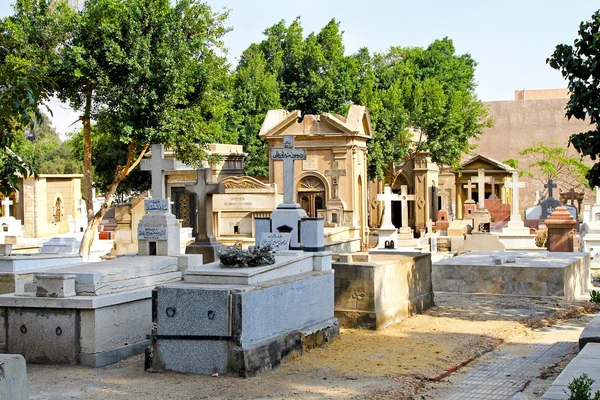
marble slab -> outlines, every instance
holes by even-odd
[[[0,272],[13,272],[30,271],[36,269],[55,267],[79,263],[81,263],[81,257],[77,255],[38,254],[21,254],[23,255],[0,256]]]
[[[299,274],[313,270],[313,255],[310,253],[298,252],[294,253],[290,252],[289,254],[275,256],[276,262],[271,265],[258,267],[238,268],[226,268],[221,266],[220,262],[216,262],[205,264],[199,267],[189,268],[185,273],[184,278],[185,282],[196,283],[227,284],[235,284],[248,285]]]

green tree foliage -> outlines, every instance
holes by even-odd
[[[34,125],[33,129],[26,131],[24,139],[18,147],[18,152],[25,155],[32,163],[35,171],[40,174],[66,174],[81,173],[82,169],[81,158],[74,153],[73,144],[72,140],[62,141],[57,131],[51,126],[48,118],[45,115],[43,121]]]
[[[590,169],[574,151],[569,151],[568,144],[560,145],[554,141],[547,144],[540,142],[517,153],[520,155],[529,156],[532,161],[528,165],[528,166],[520,171],[519,175],[530,179],[539,181],[543,185],[547,183],[551,178],[563,191],[567,191],[571,188],[583,185],[587,187],[586,175]]]
[[[126,148],[121,159],[113,168],[112,178],[104,193],[105,202],[90,222],[83,238],[80,252],[84,257],[88,254],[95,229],[115,198],[119,185],[135,168],[151,143],[162,143],[173,149],[177,158],[189,165],[197,166],[205,156],[205,145],[213,141],[234,139],[225,130],[224,117],[229,108],[228,91],[230,83],[221,37],[228,31],[223,25],[227,14],[214,13],[207,5],[194,0],[179,0],[172,5],[169,0],[88,0],[78,20],[79,27],[64,53],[65,58],[59,68],[66,68],[67,72],[57,71],[59,77],[79,65],[75,72],[81,75],[83,84],[76,85],[66,96],[75,104],[96,103],[94,117],[98,125],[98,131],[105,135],[99,143],[114,147],[114,153],[117,158],[121,148]],[[79,53],[86,61],[70,63]],[[85,139],[83,145],[91,145],[91,140]],[[90,96],[90,86],[84,82],[93,82]],[[84,147],[84,154],[92,152]],[[89,40],[85,35],[90,35],[95,39]]]
[[[105,188],[111,184],[114,177],[114,166],[120,164],[127,155],[128,147],[123,145],[115,135],[102,131],[101,127],[92,124],[91,131],[92,145],[93,151],[92,158],[92,162],[94,166],[93,175],[94,187],[101,189]],[[117,202],[124,202],[131,195],[135,195],[150,189],[151,179],[150,172],[136,168],[121,181],[115,193]],[[83,129],[73,135],[69,142],[73,149],[75,158],[79,160],[83,159],[84,146]],[[140,147],[135,151],[140,152]]]
[[[572,45],[562,44],[557,45],[553,54],[545,61],[553,68],[559,70],[567,81],[571,95],[566,108],[566,115],[569,119],[573,117],[582,120],[589,119],[591,126],[590,131],[573,134],[569,141],[579,153],[590,158],[595,161],[600,153],[600,10],[593,14],[591,20],[580,23],[577,37]],[[596,162],[586,175],[590,186],[600,186],[600,163]]]
[[[27,178],[34,172],[32,163],[14,150],[22,140],[25,130],[32,129],[36,121],[43,121],[38,107],[50,97],[54,89],[54,82],[49,78],[49,71],[54,61],[59,57],[60,45],[66,40],[70,26],[72,14],[65,1],[45,0],[17,0],[14,6],[15,14],[0,20],[0,192],[7,194],[17,189],[18,174]]]
[[[300,19],[296,20],[289,25],[282,21],[263,31],[266,37],[262,42],[250,46],[244,53],[236,71],[234,103],[238,112],[247,112],[245,118],[235,119],[241,142],[250,154],[248,172],[263,174],[267,169],[266,145],[257,136],[262,119],[269,108],[279,107],[289,110],[299,110],[311,114],[327,112],[344,114],[351,103],[369,106],[375,135],[369,144],[369,171],[371,176],[390,177],[394,163],[406,161],[409,156],[421,150],[428,151],[436,162],[452,165],[459,163],[462,154],[470,149],[469,140],[482,133],[484,128],[492,124],[487,110],[476,97],[474,75],[476,64],[469,54],[457,55],[451,39],[436,40],[427,49],[394,47],[382,54],[371,55],[366,48],[351,56],[344,55],[343,35],[338,22],[332,20],[318,33],[311,33],[304,39]],[[271,90],[277,88],[278,100]],[[255,150],[261,151],[261,156],[254,155]],[[413,145],[413,137],[417,137],[417,145]]]
[[[476,63],[469,54],[457,55],[451,39],[435,40],[428,48],[411,48],[393,47],[386,52],[370,57],[365,49],[354,56],[361,72],[359,76],[362,83],[354,98],[355,102],[364,104],[370,108],[375,134],[369,145],[369,166],[371,176],[389,176],[393,163],[402,162],[409,156],[419,151],[427,151],[435,162],[448,165],[456,165],[460,160],[462,154],[470,150],[469,139],[480,135],[485,127],[491,126],[492,121],[486,109],[476,96],[474,75]]]
[[[287,26],[284,20],[264,30],[265,38],[262,42],[250,45],[244,52],[234,74],[234,84],[232,130],[238,133],[239,141],[249,155],[245,163],[245,173],[257,176],[268,176],[267,143],[257,136],[267,111],[276,108],[291,110],[300,110],[309,114],[327,112],[340,113],[349,104],[354,90],[357,74],[355,61],[344,55],[343,34],[340,30],[339,23],[333,19],[317,34],[311,33],[304,39],[301,21],[297,19]]]

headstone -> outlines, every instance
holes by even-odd
[[[550,179],[547,184],[544,185],[544,188],[548,188],[548,198],[547,198],[541,202],[541,215],[540,219],[545,219],[549,217],[553,213],[555,209],[561,205],[559,201],[553,198],[553,189],[558,187],[554,183],[552,179]]]
[[[491,217],[489,211],[485,207],[485,176],[484,169],[479,168],[478,171],[478,177],[474,181],[478,186],[478,200],[477,209],[473,215],[473,221],[474,223],[473,228],[474,232],[483,233],[489,233],[491,229]]]
[[[197,170],[197,182],[194,184],[185,184],[186,190],[196,194],[196,222],[197,232],[195,241],[186,247],[186,254],[202,254],[204,263],[209,263],[218,259],[217,252],[224,247],[220,242],[216,241],[213,230],[213,200],[212,195],[225,193],[225,189],[224,184],[212,182],[212,172],[211,168],[202,168]]]
[[[378,230],[378,249],[389,249],[392,242],[394,243],[393,248],[395,248],[395,244],[398,240],[397,228],[391,223],[391,202],[398,199],[398,195],[393,193],[390,186],[385,186],[383,194],[377,194],[377,200],[384,203],[382,220],[382,224]]]
[[[2,199],[2,217],[10,217],[10,206],[14,205],[13,204],[13,202],[8,195]]]
[[[283,252],[289,250],[290,234],[288,233],[274,233],[266,232],[262,234],[260,241],[260,246],[270,246],[273,251],[278,253]]]
[[[168,202],[165,198],[164,170],[169,167],[165,164],[164,155],[164,145],[155,143],[152,147],[152,187],[153,199],[144,201],[145,210],[147,214],[143,216],[138,225],[138,255],[143,256],[149,255],[164,256],[175,256],[180,254],[180,236],[179,223],[175,216],[169,211],[169,206]]]
[[[503,234],[508,235],[517,235],[530,236],[529,228],[525,227],[519,211],[519,189],[526,187],[525,183],[518,181],[518,172],[513,172],[512,177],[512,182],[506,183],[504,187],[512,189],[512,200],[510,220],[505,228],[503,228]]]
[[[468,193],[466,202],[471,201],[472,201],[472,189],[476,187],[475,186],[470,179],[467,184],[463,185],[463,188],[467,189]]]
[[[294,147],[294,135],[283,135],[283,149],[271,149],[270,159],[274,161],[283,161],[283,173],[284,177],[283,181],[284,201],[271,213],[271,232],[279,232],[290,233],[290,249],[295,250],[302,250],[301,235],[301,223],[302,219],[307,217],[305,210],[298,204],[294,202],[294,193],[295,189],[294,180],[295,176],[294,171],[294,164],[296,160],[306,160],[306,151]]]

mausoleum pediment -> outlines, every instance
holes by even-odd
[[[500,162],[484,155],[478,154],[472,158],[462,163],[460,170],[476,170],[480,169],[491,170],[504,171],[508,173],[511,173],[515,171],[515,169],[506,164]]]
[[[371,122],[369,113],[367,108],[363,106],[353,105],[349,108],[348,117],[327,113],[323,113],[319,115],[304,115],[298,110],[290,112],[283,110],[269,110],[258,135],[265,138],[286,135],[318,136],[321,135],[344,136],[351,135],[366,138],[370,138],[372,134]]]

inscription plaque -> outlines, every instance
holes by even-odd
[[[270,233],[266,232],[261,235],[260,246],[269,245],[274,252],[280,252],[289,250],[290,233]]]
[[[150,240],[165,241],[168,239],[167,228],[163,227],[146,227],[138,226],[138,240]]]
[[[167,212],[169,211],[169,207],[168,200],[166,199],[151,199],[147,200],[144,200],[144,205],[146,213],[147,212]]]

